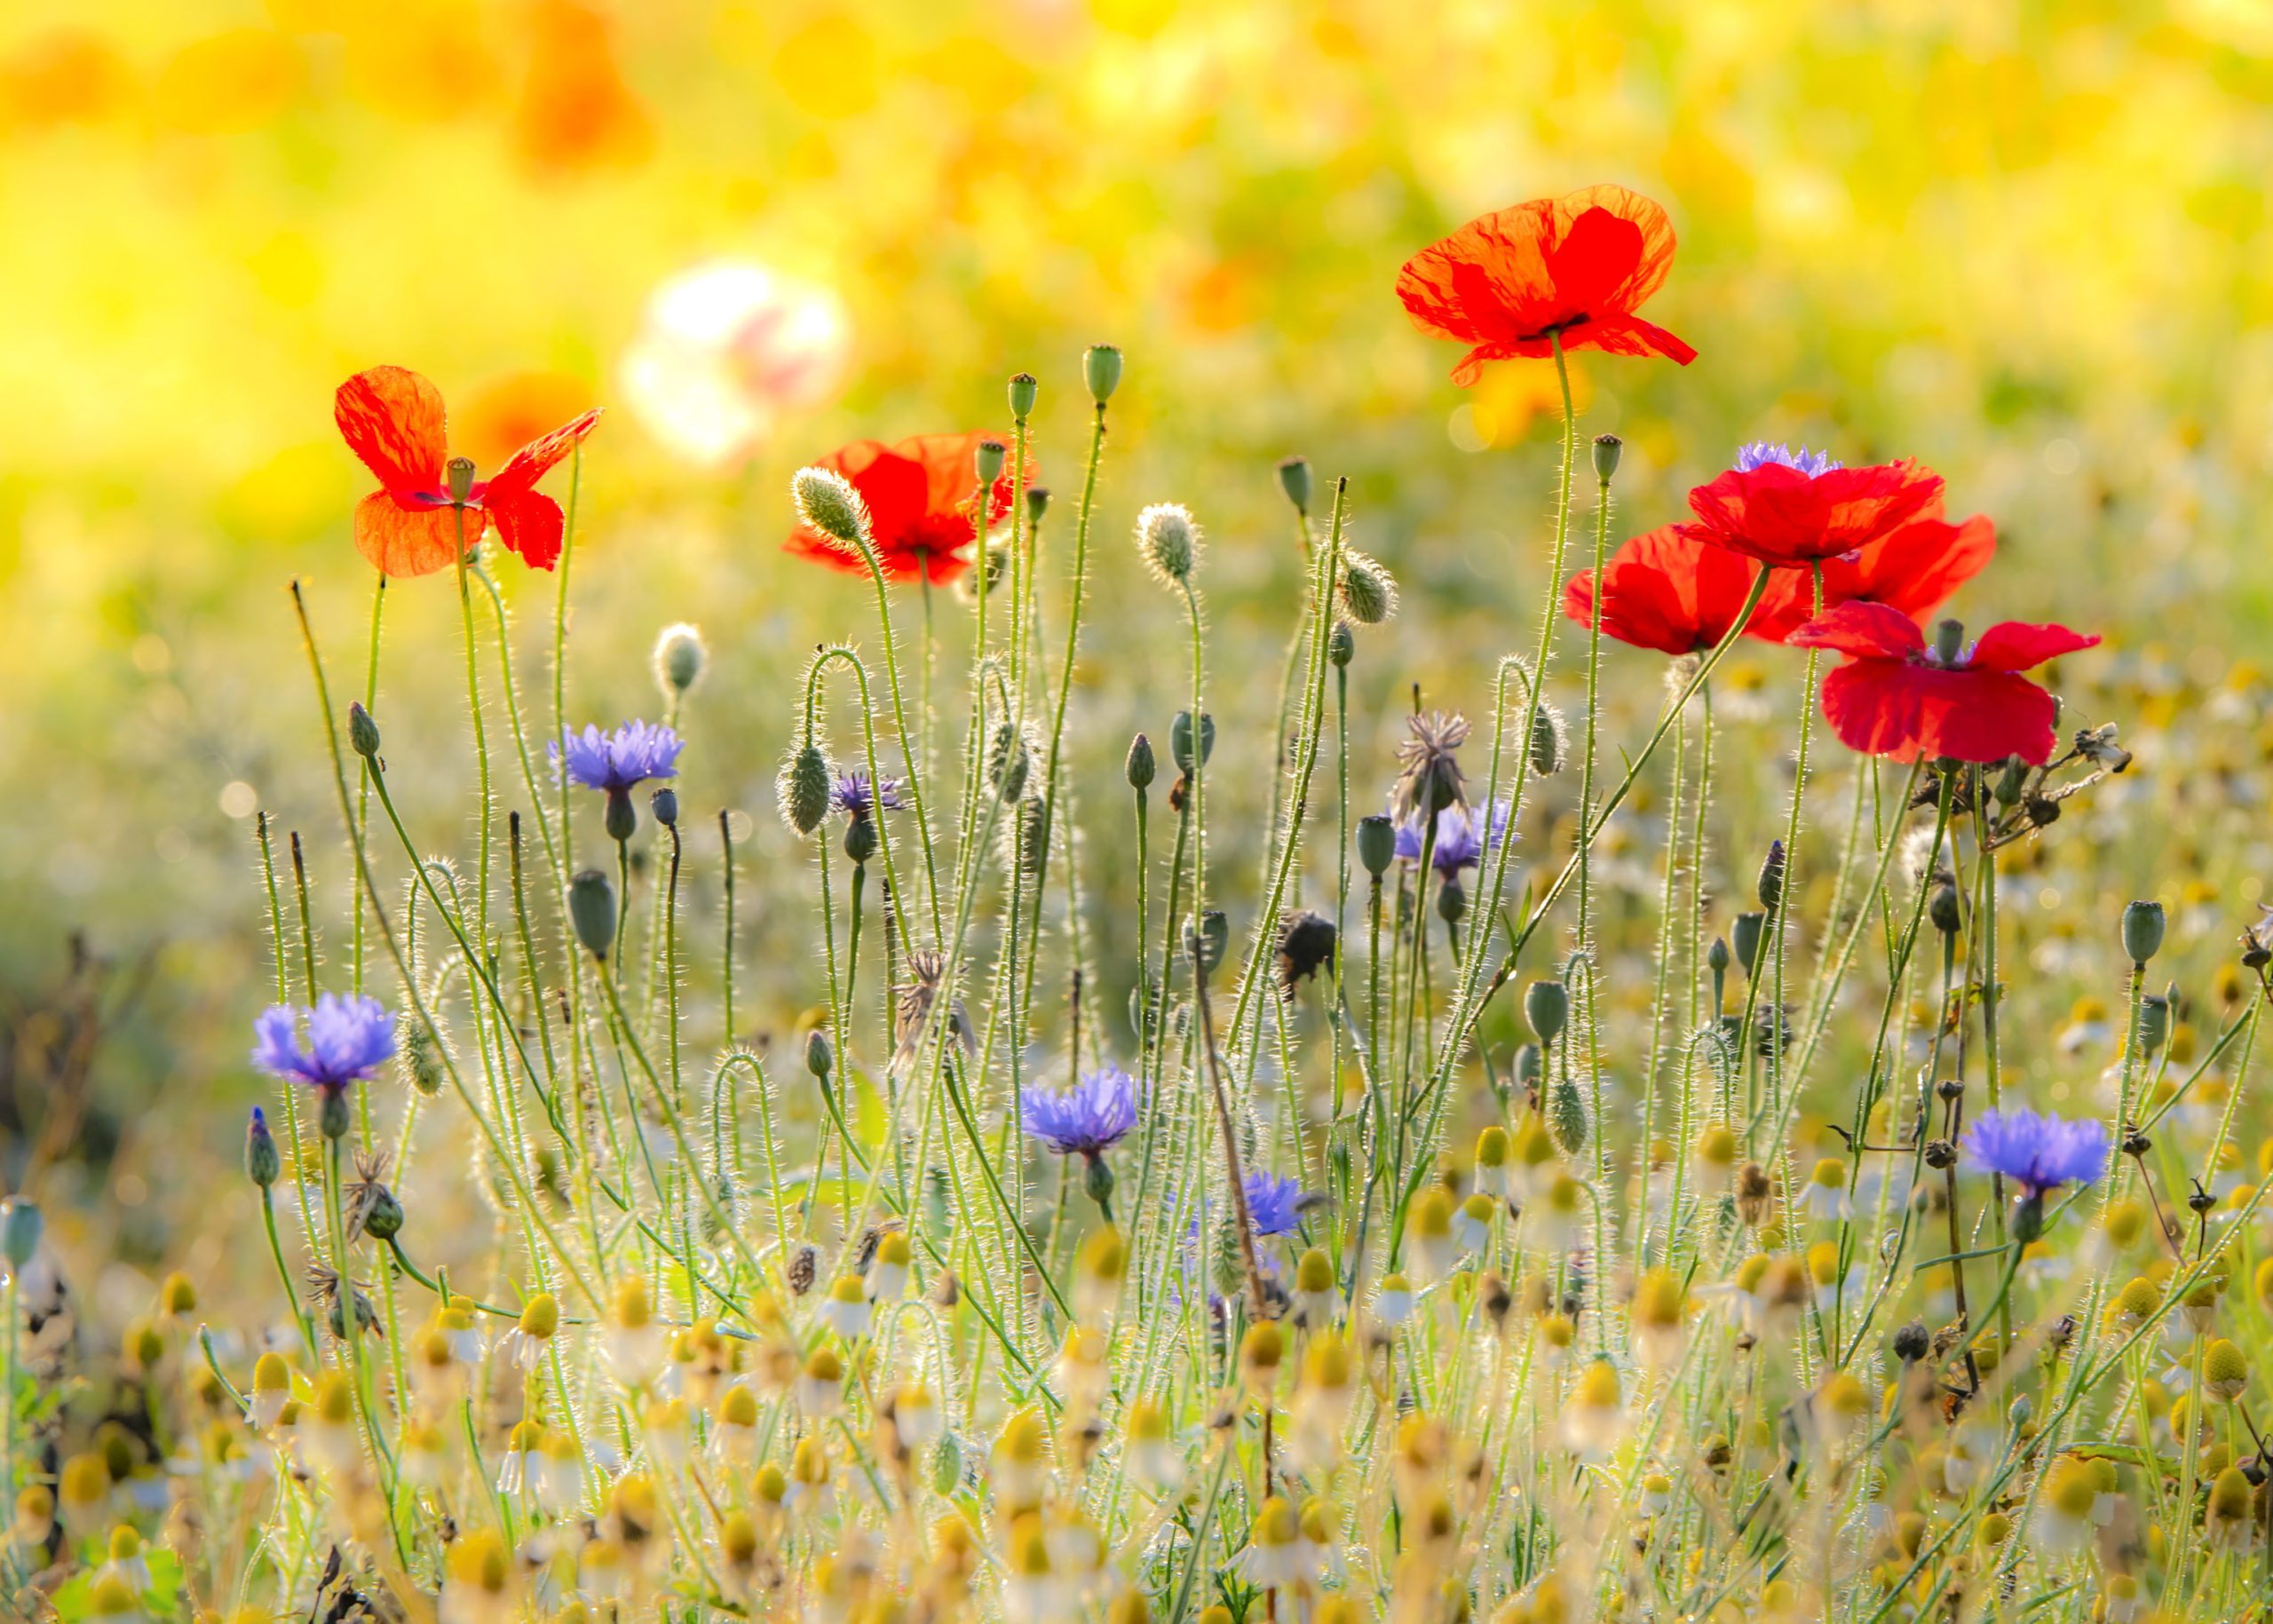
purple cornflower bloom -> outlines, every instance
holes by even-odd
[[[1504,839],[1509,820],[1510,806],[1504,800],[1490,810],[1488,836],[1485,828],[1486,820],[1482,809],[1454,804],[1437,813],[1435,845],[1431,853],[1431,867],[1443,876],[1452,877],[1479,862],[1488,849]],[[1422,825],[1417,816],[1398,826],[1395,850],[1398,860],[1416,864],[1421,859]]]
[[[257,1045],[250,1057],[255,1066],[276,1077],[298,1081],[333,1094],[342,1093],[351,1083],[368,1079],[395,1053],[394,1020],[376,998],[325,992],[312,1010],[281,1003],[265,1010],[255,1021]],[[304,1048],[298,1041],[297,1023],[305,1017],[309,1042]]]
[[[676,777],[676,761],[685,742],[669,727],[632,719],[606,735],[590,724],[580,735],[564,727],[562,739],[547,747],[556,772],[563,771],[572,783],[621,796],[643,780]]]
[[[901,794],[901,780],[887,776],[877,780],[873,789],[867,774],[858,771],[836,774],[830,794],[833,808],[856,820],[868,816],[873,811],[901,812],[908,808]]]
[[[1108,1062],[1102,1069],[1084,1073],[1076,1087],[1062,1091],[1044,1085],[1021,1090],[1026,1132],[1060,1155],[1081,1154],[1093,1160],[1119,1142],[1136,1125],[1138,1089],[1135,1080],[1118,1066]]]
[[[1279,1179],[1267,1172],[1250,1171],[1242,1181],[1255,1235],[1262,1238],[1295,1233],[1309,1200],[1297,1178]]]
[[[1964,1139],[1964,1149],[1976,1162],[2019,1184],[2032,1197],[2070,1182],[2089,1183],[2100,1177],[2109,1154],[2106,1126],[2095,1119],[2071,1121],[2020,1108],[1984,1113],[1969,1126]]]
[[[1736,471],[1749,472],[1769,463],[1780,464],[1813,478],[1842,467],[1827,451],[1811,453],[1803,446],[1795,452],[1784,445],[1755,440],[1739,447],[1735,463]]]

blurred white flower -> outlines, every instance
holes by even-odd
[[[841,302],[832,291],[779,274],[755,262],[724,258],[705,262],[663,281],[650,297],[639,333],[623,352],[618,377],[627,405],[646,430],[675,455],[699,466],[719,467],[754,450],[771,432],[778,412],[820,400],[836,385],[848,357],[851,330]]]

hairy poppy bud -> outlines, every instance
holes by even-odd
[[[1606,482],[1612,478],[1620,464],[1623,441],[1613,433],[1596,436],[1593,443],[1593,463],[1598,479]]]
[[[1171,726],[1171,756],[1179,771],[1189,777],[1193,769],[1191,715],[1190,711],[1178,711]],[[1216,737],[1216,726],[1211,714],[1202,714],[1200,727],[1200,760],[1203,765],[1211,757]]]
[[[446,465],[446,478],[451,500],[455,504],[463,505],[470,500],[475,467],[471,459],[460,456],[449,459]]]
[[[1083,364],[1085,383],[1097,404],[1102,406],[1108,400],[1116,389],[1122,372],[1123,358],[1119,347],[1108,345],[1092,345],[1085,353]]]
[[[665,628],[659,636],[652,654],[653,671],[667,701],[686,693],[701,679],[707,663],[707,650],[698,628],[682,622]]]
[[[1311,469],[1307,458],[1300,456],[1290,456],[1281,460],[1278,466],[1278,477],[1283,491],[1291,503],[1301,512],[1308,514],[1312,493]]]
[[[822,821],[830,802],[829,765],[817,744],[808,741],[785,762],[777,779],[777,800],[782,817],[799,835],[810,834]]]
[[[1196,565],[1200,547],[1200,533],[1189,510],[1177,503],[1165,503],[1148,505],[1138,515],[1136,538],[1140,557],[1148,570],[1165,585],[1185,583]]]
[[[1031,415],[1038,397],[1039,382],[1034,375],[1022,371],[1010,377],[1008,392],[1009,405],[1014,417],[1023,420]]]
[[[2142,965],[2153,958],[2162,944],[2166,924],[2165,911],[2159,901],[2134,900],[2127,905],[2122,916],[2121,939],[2124,949],[2134,964]]]
[[[351,701],[348,713],[348,736],[351,747],[358,756],[368,760],[376,758],[381,747],[380,733],[370,715],[360,701]]]
[[[1228,944],[1228,919],[1222,911],[1210,909],[1200,915],[1194,927],[1187,931],[1186,948],[1202,970],[1212,971],[1222,963]]]
[[[1394,578],[1382,565],[1367,555],[1352,550],[1344,552],[1340,590],[1342,604],[1350,619],[1360,624],[1376,625],[1395,614],[1398,601]]]
[[[4,1256],[12,1271],[21,1270],[36,1250],[44,1231],[44,1216],[36,1202],[19,1196],[0,1206],[0,1256]]]
[[[658,824],[665,828],[675,828],[678,816],[677,798],[675,790],[666,787],[653,792],[651,797],[651,810]]]
[[[1551,1045],[1564,1028],[1568,1012],[1568,991],[1561,981],[1538,980],[1530,984],[1525,994],[1525,1010],[1527,1021],[1543,1045]]]
[[[1550,1093],[1548,1120],[1556,1142],[1567,1155],[1577,1156],[1585,1149],[1588,1136],[1588,1121],[1584,1103],[1575,1081],[1567,1077],[1558,1081]]]
[[[1786,860],[1783,841],[1779,838],[1772,840],[1756,881],[1756,894],[1762,908],[1771,914],[1776,910],[1782,898]]]
[[[605,873],[595,868],[579,871],[570,881],[568,902],[571,923],[581,943],[598,958],[605,959],[612,947],[616,922],[616,900],[611,881]]]
[[[1152,784],[1157,774],[1157,765],[1152,748],[1145,733],[1138,733],[1133,738],[1125,763],[1125,776],[1131,788],[1142,791]]]
[[[1358,825],[1355,842],[1360,862],[1369,875],[1378,879],[1388,868],[1395,858],[1396,831],[1394,821],[1385,813],[1373,813],[1361,818]]]
[[[988,492],[1001,474],[1007,454],[1007,446],[999,440],[989,438],[981,440],[976,449],[974,461],[979,491]]]
[[[809,1072],[818,1079],[828,1079],[833,1066],[833,1050],[826,1030],[816,1027],[808,1033],[805,1046],[805,1064]]]
[[[862,497],[848,479],[832,471],[809,466],[796,471],[792,479],[793,502],[801,522],[848,551],[856,551],[858,542],[869,533],[869,518]]]
[[[1346,619],[1337,619],[1329,632],[1327,654],[1329,662],[1338,669],[1347,668],[1354,660],[1355,647],[1354,633],[1350,622]]]
[[[1749,977],[1756,972],[1766,917],[1763,913],[1747,912],[1738,915],[1733,923],[1731,933],[1736,958]]]
[[[281,1160],[272,1134],[265,1121],[263,1111],[256,1106],[252,1110],[247,1135],[245,1162],[247,1175],[257,1186],[266,1189],[274,1185],[281,1174]]]
[[[1528,747],[1531,770],[1543,776],[1555,774],[1563,768],[1566,756],[1566,743],[1562,718],[1553,708],[1542,701],[1531,717]]]

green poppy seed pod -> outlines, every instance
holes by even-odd
[[[1030,530],[1038,526],[1047,510],[1051,494],[1045,487],[1028,487],[1026,493],[1026,521]]]
[[[604,828],[607,836],[620,844],[628,840],[638,828],[638,817],[628,788],[617,788],[607,791],[604,809]]]
[[[281,1176],[281,1158],[262,1110],[255,1106],[248,1129],[245,1154],[245,1167],[248,1176],[258,1188],[271,1188]]]
[[[827,1080],[833,1068],[833,1050],[827,1032],[816,1026],[807,1034],[804,1059],[807,1069],[817,1079]]]
[[[326,1086],[320,1089],[318,1125],[321,1136],[328,1140],[343,1140],[352,1128],[352,1111],[347,1097],[347,1089],[344,1086]]]
[[[1115,1177],[1111,1168],[1101,1157],[1092,1156],[1088,1159],[1084,1173],[1084,1188],[1090,1200],[1102,1208],[1109,1203],[1115,1186]]]
[[[1301,512],[1305,514],[1309,511],[1312,493],[1311,469],[1307,458],[1300,456],[1291,456],[1281,460],[1278,466],[1278,476],[1281,487],[1290,503]]]
[[[1514,1059],[1514,1074],[1517,1084],[1528,1088],[1536,1084],[1543,1074],[1544,1062],[1542,1050],[1537,1043],[1526,1042],[1517,1049]]]
[[[381,1185],[375,1192],[363,1216],[362,1232],[381,1242],[391,1239],[401,1232],[406,1218],[404,1209],[392,1191]]]
[[[1171,732],[1172,757],[1179,771],[1187,776],[1192,772],[1191,717],[1189,711],[1178,711],[1172,724]],[[1211,714],[1203,714],[1200,722],[1200,763],[1204,765],[1211,757],[1216,737],[1216,726]]]
[[[1602,434],[1594,439],[1592,450],[1593,463],[1598,479],[1606,482],[1613,476],[1620,463],[1623,441],[1615,434]]]
[[[1123,361],[1121,352],[1116,345],[1099,345],[1089,347],[1085,353],[1083,364],[1085,382],[1097,405],[1103,406],[1114,392],[1121,376]]]
[[[1327,646],[1327,659],[1336,669],[1346,669],[1354,660],[1355,646],[1354,631],[1350,620],[1337,619],[1330,630]]]
[[[1565,1154],[1575,1157],[1583,1152],[1588,1141],[1589,1124],[1584,1102],[1575,1081],[1568,1077],[1559,1080],[1550,1092],[1548,1114],[1549,1128],[1556,1143]]]
[[[611,949],[616,923],[617,903],[611,880],[603,871],[589,868],[574,875],[569,886],[568,903],[572,925],[580,942],[597,957],[605,959]]]
[[[1961,657],[1964,646],[1964,626],[1960,621],[1945,618],[1936,623],[1933,639],[1933,648],[1937,660],[1945,666],[1955,664]]]
[[[1145,733],[1138,733],[1134,737],[1128,754],[1125,767],[1126,780],[1132,788],[1142,791],[1152,784],[1157,774],[1157,765],[1153,750]]]
[[[653,671],[666,702],[686,693],[701,679],[707,663],[707,649],[697,627],[683,622],[666,627],[659,636],[652,655]]]
[[[2134,964],[2143,965],[2153,958],[2162,944],[2166,926],[2165,911],[2160,902],[2150,900],[2134,900],[2126,906],[2122,918],[2121,938],[2124,949]]]
[[[991,488],[1001,475],[1007,454],[1007,446],[999,440],[989,438],[980,441],[976,450],[974,460],[978,487],[983,490]]]
[[[367,760],[376,759],[381,747],[381,736],[376,723],[360,701],[351,701],[348,715],[348,738],[354,753]]]
[[[1222,963],[1228,944],[1228,919],[1222,911],[1210,909],[1200,915],[1195,927],[1187,931],[1186,948],[1202,970],[1212,971]]]
[[[1166,503],[1151,504],[1141,511],[1136,524],[1136,538],[1140,557],[1148,570],[1165,585],[1179,585],[1188,581],[1195,566],[1200,546],[1200,531],[1188,509],[1178,503]]]
[[[1731,932],[1736,957],[1748,976],[1754,974],[1759,959],[1766,917],[1763,913],[1748,912],[1737,915]]]
[[[450,496],[454,503],[463,505],[470,500],[476,464],[469,458],[460,456],[449,459],[446,465],[446,478]]]
[[[1468,911],[1464,888],[1456,877],[1447,876],[1439,886],[1436,904],[1438,915],[1449,924],[1457,924]]]
[[[777,801],[783,819],[800,835],[811,834],[827,814],[830,800],[830,775],[828,761],[816,743],[807,742],[786,761],[777,779]]]
[[[1727,939],[1716,936],[1709,945],[1707,953],[1707,963],[1709,970],[1716,975],[1724,974],[1731,963],[1730,950]]]
[[[1351,550],[1344,553],[1340,589],[1341,604],[1351,621],[1369,626],[1382,623],[1396,613],[1398,598],[1393,576],[1377,561],[1364,553]]]
[[[1554,980],[1538,980],[1530,984],[1525,992],[1525,1007],[1527,1021],[1543,1045],[1551,1045],[1564,1030],[1568,1016],[1568,994],[1564,983]]]
[[[1015,419],[1024,420],[1030,416],[1036,403],[1039,386],[1037,378],[1032,374],[1022,371],[1010,377],[1008,392],[1009,405]]]
[[[2167,1038],[2170,1023],[2170,1002],[2165,995],[2150,994],[2142,1000],[2139,1028],[2140,1042],[2143,1052],[2150,1057],[2159,1050]]]
[[[868,534],[869,522],[865,503],[851,482],[835,471],[809,466],[796,471],[792,479],[793,502],[800,521],[847,551],[857,551],[858,542]]]
[[[2018,754],[2008,757],[1992,788],[1995,799],[2000,804],[2008,807],[2019,804],[2022,798],[2029,765]]]
[[[1772,840],[1756,881],[1756,894],[1762,908],[1771,914],[1776,910],[1781,899],[1786,869],[1786,853],[1783,841],[1779,838]]]
[[[1369,875],[1378,880],[1389,867],[1395,858],[1396,831],[1393,820],[1386,813],[1373,813],[1359,819],[1356,835],[1356,845],[1360,862]]]
[[[12,1271],[20,1271],[28,1263],[36,1249],[44,1232],[44,1217],[37,1202],[20,1196],[0,1205],[0,1256],[4,1256]]]
[[[675,828],[678,815],[678,805],[676,791],[668,787],[656,789],[650,796],[651,810],[658,824],[665,828]]]
[[[842,843],[844,855],[856,865],[865,864],[874,857],[879,846],[879,836],[873,818],[865,815],[850,818],[846,825]]]

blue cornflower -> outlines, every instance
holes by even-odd
[[[1431,855],[1431,865],[1440,875],[1450,878],[1477,864],[1490,847],[1498,845],[1505,837],[1510,817],[1510,805],[1504,800],[1491,809],[1488,820],[1481,809],[1454,804],[1437,813],[1436,841]],[[1422,825],[1417,816],[1398,826],[1395,850],[1398,860],[1417,863],[1421,859]]]
[[[2095,1118],[2071,1121],[2023,1109],[1986,1112],[1971,1124],[1964,1137],[1964,1149],[1976,1163],[2018,1183],[2032,1198],[2068,1182],[2088,1183],[2097,1179],[2106,1165],[2110,1141],[2105,1125]]]
[[[878,779],[872,789],[868,775],[858,771],[836,774],[829,795],[834,809],[857,820],[877,810],[897,812],[907,810],[907,804],[901,795],[901,780],[889,776]]]
[[[1021,1090],[1026,1132],[1060,1155],[1081,1154],[1093,1160],[1115,1145],[1133,1129],[1136,1121],[1138,1089],[1135,1079],[1110,1061],[1102,1069],[1085,1073],[1074,1088],[1062,1091],[1044,1085]]]
[[[341,1093],[353,1082],[368,1079],[395,1053],[394,1019],[376,998],[326,993],[320,995],[313,1010],[281,1003],[264,1011],[254,1022],[257,1043],[250,1058],[260,1069],[280,1078],[298,1081],[330,1093]],[[304,1048],[298,1041],[297,1026],[303,1018],[306,1020],[308,1042]]]
[[[1802,445],[1796,452],[1783,445],[1762,441],[1755,441],[1740,446],[1734,466],[1738,472],[1750,472],[1769,463],[1779,464],[1811,477],[1818,477],[1843,466],[1826,451],[1811,453]]]
[[[1243,1182],[1254,1231],[1259,1239],[1295,1233],[1311,1200],[1295,1177],[1279,1179],[1266,1172],[1247,1172]]]
[[[614,795],[625,794],[642,780],[676,777],[676,762],[685,742],[668,726],[632,719],[606,735],[590,724],[580,735],[564,727],[562,739],[547,747],[557,773],[564,769],[570,781]]]

